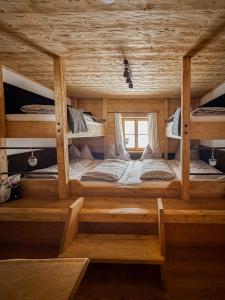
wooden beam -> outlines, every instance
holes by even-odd
[[[3,67],[0,63],[0,147],[6,147],[7,143],[6,136],[6,131],[5,112],[5,106],[4,95],[3,76]],[[8,168],[7,155],[7,151],[5,150],[0,150],[0,173],[5,172],[7,172]]]
[[[103,114],[104,126],[105,130],[104,145],[104,153],[106,153],[108,144],[107,140],[108,138],[108,123],[107,118],[108,120],[108,101],[107,99],[103,99]]]
[[[191,57],[183,57],[183,81],[182,85],[181,106],[181,152],[180,150],[181,156],[181,164],[180,162],[181,170],[181,195],[183,200],[189,199],[190,195],[189,186],[190,185],[189,181],[190,159],[190,104],[191,92],[190,94],[191,88]]]
[[[164,126],[165,126],[164,130],[165,134],[164,141],[164,159],[168,159],[168,139],[166,135],[167,120],[168,118],[168,99],[164,99],[164,117],[165,121]]]
[[[69,164],[68,149],[67,126],[67,106],[66,90],[65,73],[65,69],[64,60],[59,57],[54,58],[54,79],[55,101],[56,128],[57,159],[58,171],[59,182],[58,180],[59,197],[63,199],[64,198],[68,197],[69,193]]]

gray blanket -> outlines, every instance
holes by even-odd
[[[180,136],[180,132],[181,118],[181,109],[179,108],[178,107],[174,115],[173,119],[172,130],[172,134],[176,136]]]
[[[88,131],[87,125],[84,117],[81,111],[77,110],[72,107],[68,106],[67,109],[68,123],[70,130],[71,128],[72,133],[84,132]]]

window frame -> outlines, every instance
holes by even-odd
[[[123,132],[124,138],[124,142],[125,140],[125,135],[126,137],[125,130],[125,121],[134,121],[135,127],[135,131],[134,135],[135,139],[135,147],[133,148],[127,148],[127,150],[132,151],[142,151],[146,148],[142,148],[138,147],[138,135],[139,137],[138,130],[138,121],[148,121],[148,118],[146,117],[122,117]],[[142,135],[148,135],[146,134],[139,134]]]

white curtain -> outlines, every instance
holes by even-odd
[[[121,113],[115,113],[115,125],[116,141],[116,147],[118,151],[118,146],[120,145],[125,149],[124,135],[123,130],[122,120]]]
[[[154,154],[160,152],[159,138],[158,135],[158,123],[157,112],[152,112],[148,114],[148,136],[149,144]]]

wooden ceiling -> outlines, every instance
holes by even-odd
[[[225,79],[225,0],[154,0],[150,1],[138,0],[114,0],[113,5],[104,5],[101,0],[66,0],[62,1],[36,0],[0,0],[0,62],[48,86],[53,87],[53,65],[51,56],[60,55],[66,59],[66,75],[68,94],[80,98],[153,97],[180,98],[182,57],[194,49],[199,50],[193,58],[192,97],[199,97]],[[123,57],[128,58],[134,78],[134,89],[129,89],[123,77]]]

